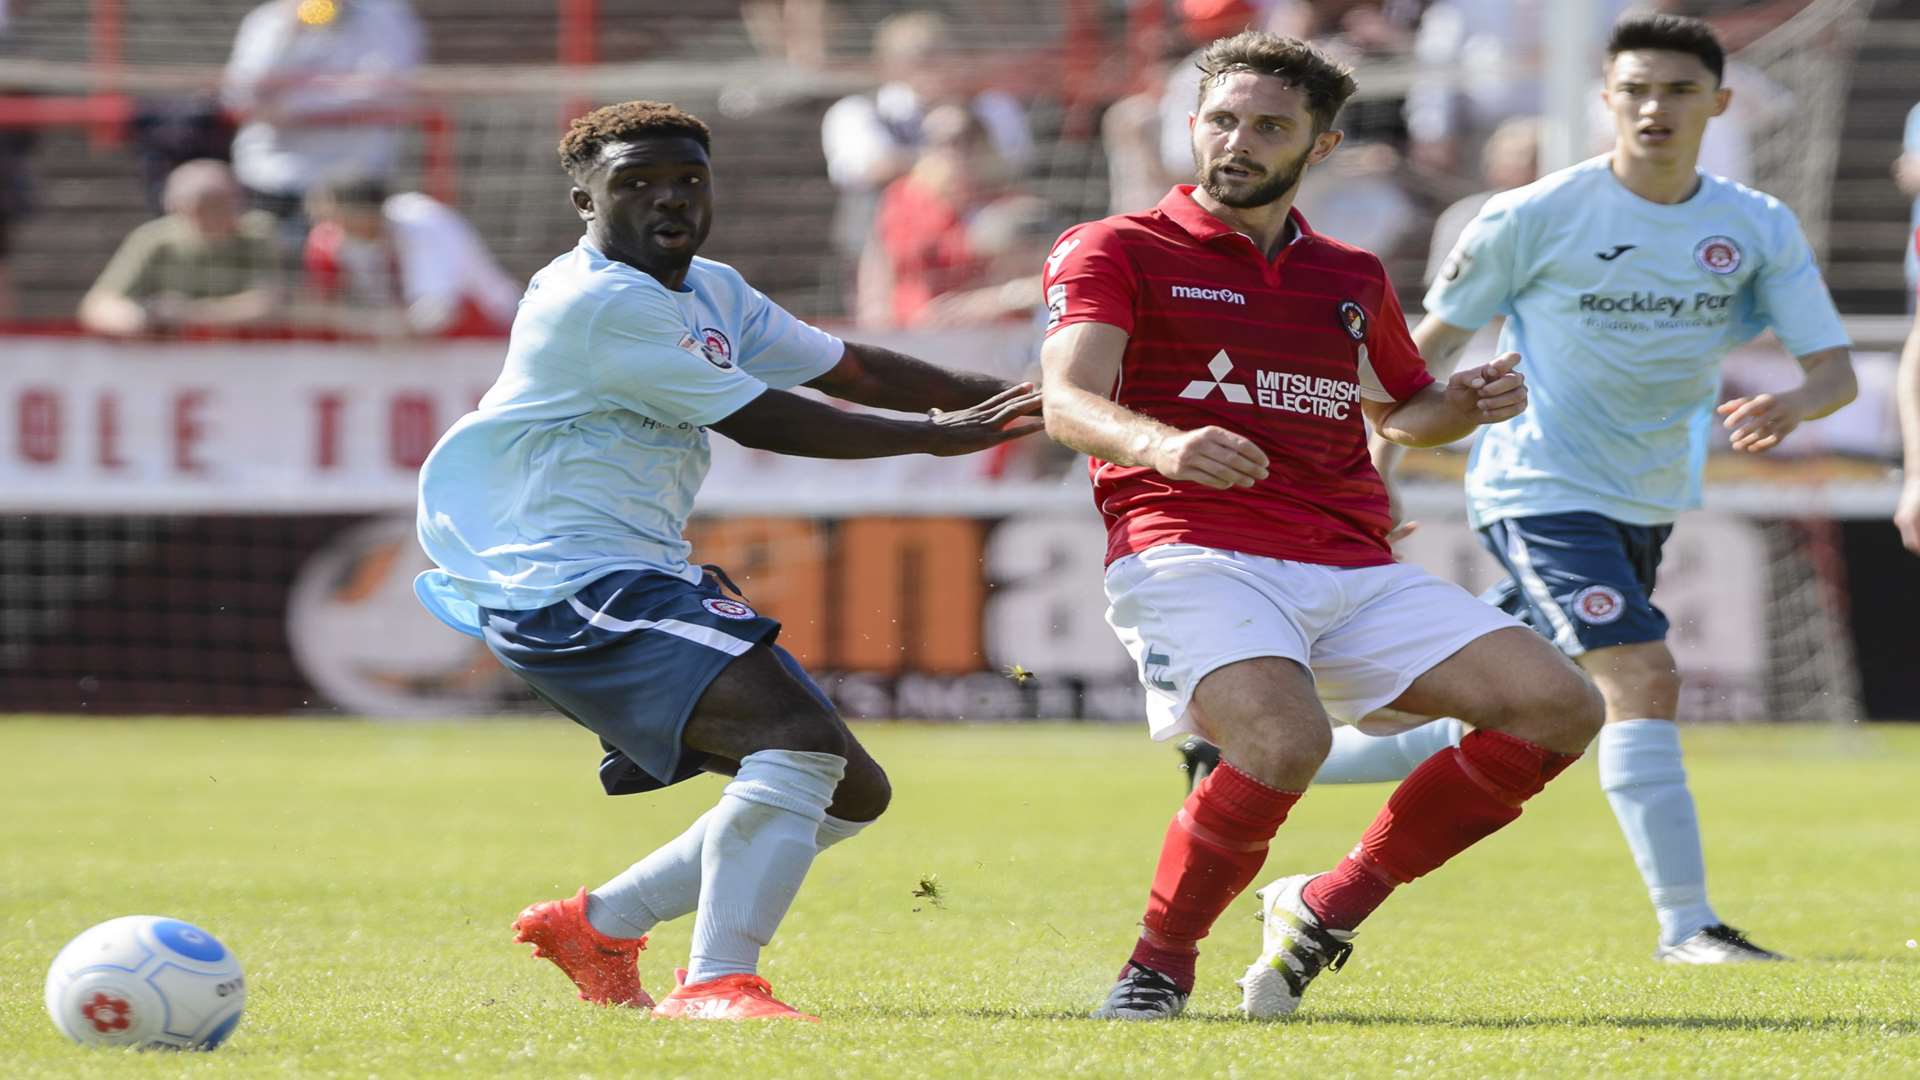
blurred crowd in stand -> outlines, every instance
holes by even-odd
[[[283,329],[381,337],[500,333],[509,324],[522,281],[504,272],[460,211],[403,182],[400,148],[420,109],[414,78],[429,54],[426,30],[407,0],[267,0],[240,20],[217,94],[138,103],[125,134],[155,218],[130,232],[77,308],[88,331],[123,336],[206,330]],[[1030,42],[983,42],[980,22],[1004,0],[969,9],[863,4],[860,15],[891,9],[876,25],[858,27],[833,0],[740,0],[737,27],[766,62],[822,71],[863,66],[831,54],[865,46],[871,88],[834,100],[821,117],[820,150],[836,198],[830,249],[818,261],[845,318],[866,328],[938,328],[1036,319],[1039,271],[1054,236],[1091,208],[1060,205],[1048,166],[1058,115],[1030,110],[1058,85],[983,56],[1045,56]],[[1328,163],[1307,173],[1297,204],[1318,231],[1378,252],[1412,296],[1487,197],[1537,176],[1544,44],[1556,23],[1554,0],[1160,0],[1150,40],[1129,42],[1133,55],[1160,58],[1126,71],[1115,54],[1097,76],[1106,91],[1093,107],[1110,213],[1144,210],[1193,173],[1187,121],[1198,95],[1197,52],[1207,41],[1254,26],[1311,40],[1355,66],[1363,91],[1338,121],[1348,139]],[[1734,106],[1710,127],[1702,166],[1735,179],[1753,179],[1752,133],[1795,107],[1791,93],[1736,57],[1727,68]],[[33,127],[0,125],[0,321],[9,316],[6,270],[10,226],[30,211]],[[1806,0],[1658,0],[1638,5],[1707,16],[1736,51],[1804,6]],[[1920,223],[1920,106],[1916,106],[1893,175]],[[1592,0],[1596,36],[1629,6],[1629,0]],[[0,0],[0,59],[8,55],[8,21],[28,0]],[[1599,153],[1611,133],[1602,113],[1589,123]],[[1907,244],[1910,284],[1920,280],[1920,260]]]

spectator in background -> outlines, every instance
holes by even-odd
[[[832,21],[828,0],[742,0],[741,21],[757,53],[764,58],[783,60],[798,67],[824,69],[827,65],[829,28]]]
[[[15,306],[9,263],[12,226],[29,211],[29,183],[25,163],[35,139],[32,128],[11,128],[0,126],[0,323],[13,318]],[[15,52],[9,31],[11,15],[23,7],[21,0],[0,0],[0,60]],[[4,97],[8,89],[0,85],[0,97]]]
[[[874,65],[884,82],[872,93],[846,96],[828,109],[822,121],[822,141],[829,177],[840,194],[834,226],[835,245],[849,262],[857,257],[865,244],[878,206],[880,192],[913,167],[924,140],[923,125],[930,109],[944,102],[963,102],[980,123],[998,156],[1014,170],[1023,170],[1033,160],[1033,143],[1023,108],[1009,93],[988,89],[967,96],[958,60],[952,55],[952,30],[944,18],[933,11],[914,11],[888,17],[876,27],[873,44]]]
[[[9,263],[12,233],[15,223],[25,217],[30,208],[30,187],[26,163],[35,138],[32,129],[0,127],[0,321],[11,319],[14,310],[13,289]]]
[[[1909,224],[1920,231],[1920,104],[1916,104],[1908,114],[1905,125],[1902,154],[1893,164],[1893,174],[1900,191],[1914,200]],[[1915,291],[1920,288],[1920,246],[1910,244],[1905,252],[1906,281],[1910,306],[1916,302]]]
[[[471,225],[453,209],[418,191],[389,195],[383,180],[364,177],[322,181],[308,194],[307,211],[313,222],[302,256],[309,286],[319,303],[320,320],[343,332],[371,332],[379,336],[412,336],[504,332],[510,324],[524,286],[500,269]]]
[[[1438,278],[1447,259],[1468,225],[1495,194],[1530,184],[1538,177],[1540,120],[1534,117],[1516,117],[1503,122],[1492,134],[1482,151],[1481,172],[1489,188],[1458,200],[1440,214],[1433,228],[1423,280],[1429,287]]]
[[[925,149],[909,173],[890,184],[882,194],[875,224],[859,269],[856,318],[867,326],[909,326],[921,323],[937,300],[946,299],[944,321],[976,321],[955,318],[955,296],[1002,283],[991,280],[996,255],[1017,244],[1022,231],[1015,217],[1031,200],[1016,200],[1011,189],[1012,169],[996,150],[983,122],[962,105],[938,105],[924,120]],[[1019,310],[1034,311],[1040,300],[1037,280],[1020,298]],[[1008,313],[1001,309],[972,308],[976,316],[989,318]],[[1022,277],[1032,273],[1036,260],[1018,268]]]
[[[167,178],[163,198],[166,215],[140,226],[128,235],[80,304],[77,318],[91,332],[116,336],[163,333],[183,328],[237,328],[259,324],[275,311],[282,298],[279,256],[269,215],[244,212],[244,194],[226,163],[199,159],[179,165]]]
[[[1415,40],[1414,56],[1423,65],[1441,69],[1445,76],[1419,79],[1408,94],[1406,116],[1413,160],[1420,166],[1444,173],[1457,173],[1479,160],[1483,143],[1503,120],[1516,116],[1541,114],[1543,107],[1542,63],[1551,0],[1438,0],[1423,13]],[[1614,22],[1629,5],[1629,0],[1596,0],[1592,5],[1593,41],[1604,42]]]
[[[1915,320],[1901,352],[1896,380],[1896,395],[1903,445],[1903,485],[1894,516],[1894,522],[1907,549],[1920,555],[1920,315],[1916,315]],[[1920,253],[1920,226],[1916,226],[1910,238],[1910,253]]]
[[[141,166],[142,182],[150,211],[166,213],[164,195],[167,178],[184,162],[205,159],[230,161],[235,128],[215,96],[207,94],[183,98],[149,99],[137,102],[127,122],[126,131],[131,150]]]
[[[286,236],[298,244],[304,195],[316,177],[349,173],[383,178],[392,174],[401,134],[392,111],[410,101],[409,80],[424,57],[424,33],[406,0],[269,0],[243,18],[223,80],[223,104],[245,119],[232,145],[235,172],[259,205],[283,221]]]

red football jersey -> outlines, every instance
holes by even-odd
[[[1109,529],[1108,561],[1161,544],[1188,543],[1316,564],[1365,567],[1393,561],[1385,536],[1391,526],[1386,489],[1369,459],[1360,400],[1402,401],[1433,381],[1411,339],[1401,308],[1376,255],[1313,233],[1296,210],[1292,217],[1297,237],[1269,262],[1252,241],[1198,206],[1185,185],[1174,188],[1153,210],[1082,224],[1065,233],[1046,262],[1049,334],[1080,321],[1111,324],[1130,334],[1112,400],[1184,431],[1215,424],[1254,440],[1269,457],[1269,476],[1252,488],[1220,490],[1164,478],[1152,469],[1091,460],[1095,499]]]

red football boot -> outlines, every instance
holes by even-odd
[[[743,1020],[780,1019],[819,1022],[819,1018],[799,1011],[774,998],[766,980],[756,974],[741,974],[725,976],[692,985],[685,984],[685,969],[675,971],[677,988],[656,1006],[652,1014],[653,1019],[712,1020]]]
[[[637,972],[637,955],[645,946],[647,938],[629,939],[608,937],[592,927],[586,917],[587,890],[583,887],[573,898],[536,903],[526,907],[513,924],[517,941],[533,944],[533,957],[549,959],[573,981],[581,999],[598,1004],[651,1008],[655,1003],[642,987]]]

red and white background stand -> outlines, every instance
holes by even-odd
[[[477,643],[442,628],[413,601],[409,581],[426,563],[411,536],[416,470],[435,440],[494,380],[504,343],[490,340],[385,345],[314,342],[120,343],[56,336],[0,339],[0,710],[224,712],[326,710],[394,715],[474,714],[528,703]],[[757,608],[783,621],[782,642],[818,674],[849,716],[934,719],[1139,718],[1140,698],[1129,661],[1104,623],[1100,584],[1103,537],[1081,469],[1035,439],[1010,454],[834,463],[751,452],[716,436],[713,466],[692,532],[698,560],[726,566]],[[1712,486],[1709,511],[1684,518],[1669,548],[1659,587],[1695,715],[1741,720],[1857,717],[1861,701],[1846,560],[1835,522],[1889,514],[1893,490],[1884,478],[1795,483],[1764,479]],[[1401,556],[1478,591],[1498,573],[1465,525],[1456,481],[1414,481],[1406,494],[1423,527],[1402,546]],[[866,337],[932,358],[1017,375],[1035,359],[1030,327]],[[1863,420],[1835,430],[1832,439],[1877,438]]]

